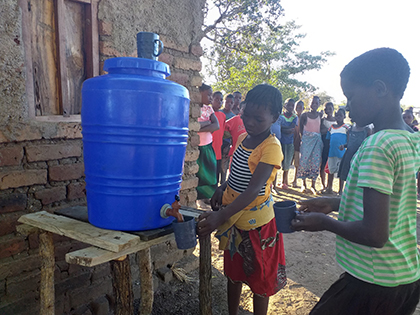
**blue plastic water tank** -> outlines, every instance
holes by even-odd
[[[105,60],[104,69],[109,74],[85,80],[82,90],[82,127],[88,213],[90,223],[101,228],[132,231],[154,229],[170,224],[174,218],[163,219],[160,215],[160,209],[166,203],[172,203],[180,188],[188,136],[189,108],[189,93],[185,87],[165,79],[170,73],[169,66],[161,62],[142,58],[121,57]]]

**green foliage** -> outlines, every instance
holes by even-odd
[[[227,92],[240,91],[244,94],[258,84],[265,83],[273,85],[279,88],[285,99],[291,97],[297,99],[306,94],[313,94],[316,88],[307,82],[295,79],[295,75],[305,73],[306,71],[319,69],[333,53],[327,51],[315,56],[306,51],[298,51],[299,40],[306,35],[296,33],[299,28],[293,21],[280,24],[283,16],[283,10],[278,0],[212,0],[213,10],[218,12],[218,17],[210,24],[204,25],[203,36],[212,42],[212,48],[205,51],[205,56],[209,62],[207,70],[217,83],[213,86],[215,90],[221,90]],[[210,19],[207,15],[206,22]]]

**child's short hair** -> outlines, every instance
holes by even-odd
[[[213,93],[213,97],[216,95],[220,95],[223,99],[223,95],[222,92],[218,91],[217,91]]]
[[[354,83],[369,87],[377,80],[381,80],[386,83],[396,97],[401,99],[406,88],[410,74],[410,68],[408,62],[397,50],[389,48],[378,48],[373,50],[366,52],[352,60],[349,64],[346,65],[340,74],[341,78],[345,78]]]
[[[246,94],[245,103],[260,106],[270,107],[270,110],[273,116],[277,116],[281,114],[282,108],[282,95],[280,91],[276,88],[270,85],[266,84],[261,84],[256,86]]]
[[[289,99],[286,99],[284,103],[285,105],[292,101],[294,104],[295,102],[296,101],[292,98],[287,98]]]
[[[346,113],[345,109],[340,107],[336,112],[336,114],[340,112],[344,115],[344,118],[346,118]]]
[[[295,107],[299,105],[300,103],[304,109],[304,104],[303,100],[298,100],[295,105]]]
[[[228,94],[225,98],[225,100],[229,98],[233,98],[232,99],[234,98],[233,94]]]
[[[200,93],[201,92],[211,89],[211,86],[203,83],[199,88]]]

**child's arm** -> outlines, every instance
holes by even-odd
[[[232,202],[220,211],[215,211],[207,212],[201,215],[200,214],[198,225],[198,235],[203,236],[209,234],[235,214],[248,206],[257,197],[260,190],[268,180],[272,172],[274,166],[272,165],[260,162],[257,166],[248,185],[247,189]]]
[[[389,212],[390,196],[379,192],[371,188],[363,188],[363,211],[364,215],[362,220],[350,222],[346,221],[339,221],[322,213],[311,212],[297,215],[295,220],[291,223],[296,230],[317,231],[327,230],[334,233],[352,242],[367,246],[380,248],[384,246],[389,237]]]
[[[307,114],[305,113],[304,112],[301,116],[301,118],[299,122],[300,134],[303,135],[304,126],[305,126],[307,119]]]
[[[210,117],[210,122],[212,123],[205,125],[201,125],[199,132],[213,132],[219,129],[220,128],[219,123],[217,119],[217,118],[213,112]]]

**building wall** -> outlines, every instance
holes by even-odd
[[[22,31],[22,9],[31,4],[26,0],[4,0],[0,5],[0,52],[0,133],[0,314],[37,314],[39,310],[40,261],[38,251],[38,239],[36,234],[25,236],[16,233],[17,218],[25,214],[40,211],[53,211],[70,206],[86,205],[82,140],[80,120],[76,117],[60,121],[46,119],[42,121],[29,118],[26,82],[27,71]],[[198,87],[201,83],[200,40],[204,0],[135,0],[101,0],[98,7],[100,68],[107,58],[121,56],[136,56],[136,35],[140,30],[158,33],[166,48],[158,60],[169,64],[172,74],[169,79],[185,86],[190,92],[190,127],[181,194],[181,204],[193,206],[196,198],[198,146],[199,139],[197,135],[200,97]],[[56,298],[56,314],[111,314],[113,298],[109,262],[91,269],[65,263],[64,254],[88,246],[61,236],[55,236],[56,260],[55,280]],[[167,242],[152,249],[152,257],[155,271],[191,253],[177,250],[174,242]],[[135,256],[131,255],[135,298],[139,298]]]

